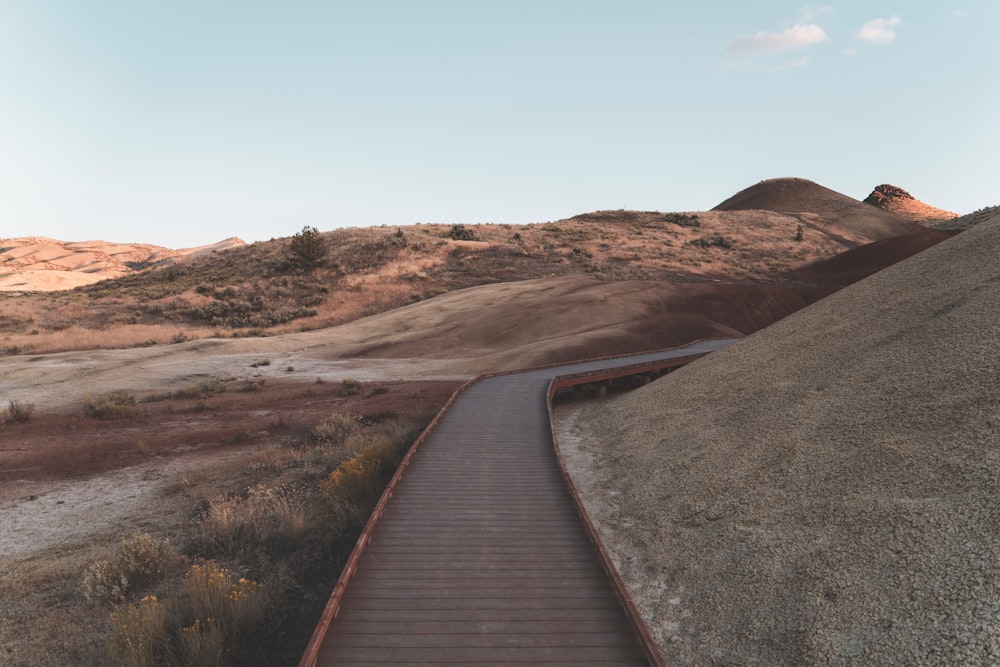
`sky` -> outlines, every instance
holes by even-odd
[[[176,248],[204,245],[235,235],[249,242],[291,235],[308,225],[324,230],[347,226],[545,222],[601,209],[703,211],[763,179],[797,175],[862,200],[880,183],[893,183],[932,205],[964,214],[1000,201],[1000,0],[855,1],[805,5],[796,2],[587,0],[258,1],[0,0],[0,238],[26,236],[150,243]]]

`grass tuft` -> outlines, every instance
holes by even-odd
[[[0,425],[11,423],[20,423],[29,421],[34,411],[34,404],[28,402],[16,400],[10,400],[4,408],[0,410]]]
[[[129,419],[135,412],[136,398],[128,392],[120,390],[96,396],[85,396],[83,410],[85,415],[94,419],[110,420],[117,419]]]

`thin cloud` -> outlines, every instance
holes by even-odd
[[[790,62],[775,65],[769,70],[772,72],[777,72],[790,69],[795,69],[805,67],[811,63],[811,59],[807,56]]]
[[[812,22],[816,19],[824,16],[828,16],[834,13],[834,8],[828,5],[823,5],[819,7],[813,7],[810,5],[804,5],[800,10],[799,16],[794,24],[807,24]]]
[[[764,66],[760,64],[747,59],[742,59],[740,60],[736,60],[730,61],[726,64],[726,68],[733,71],[760,71],[764,70]]]
[[[957,9],[952,13],[955,17],[960,19],[964,19],[969,17],[969,12],[964,9]]]
[[[729,46],[728,51],[732,53],[776,53],[794,49],[807,48],[814,45],[831,41],[822,27],[815,24],[798,24],[780,32],[761,31],[751,36],[738,38]]]
[[[880,18],[870,21],[862,26],[855,34],[856,38],[872,44],[890,44],[894,42],[896,38],[896,29],[902,22],[900,18],[895,15],[887,19]]]

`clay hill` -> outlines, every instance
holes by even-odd
[[[888,184],[883,184],[876,187],[870,195],[863,202],[882,209],[906,219],[931,224],[958,218],[957,214],[934,207],[916,199],[909,193],[901,188]]]
[[[119,244],[102,241],[66,242],[42,237],[0,238],[0,291],[43,291],[66,290],[121,276],[151,267],[167,265],[186,258],[245,245],[239,238],[230,238],[212,245],[176,250],[145,244]]]
[[[603,282],[603,303],[614,303],[616,290],[635,295],[627,281],[650,282],[657,301],[630,313],[610,309],[629,325],[607,330],[602,340],[621,352],[629,339],[637,346],[675,345],[689,332],[749,333],[824,295],[840,285],[795,270],[867,244],[929,230],[801,178],[764,181],[708,212],[600,211],[534,225],[425,225],[336,230],[319,235],[328,251],[325,259],[306,269],[292,260],[290,237],[158,264],[160,255],[143,253],[119,257],[119,270],[154,266],[70,291],[19,294],[0,301],[0,350],[16,354],[160,344],[207,338],[274,335],[325,329],[471,287],[559,277],[576,280],[581,288],[593,281]],[[58,261],[72,262],[77,275],[90,276],[83,252],[69,256],[60,244],[37,242],[34,253],[10,248],[8,264],[23,267],[6,278],[7,285],[25,284],[25,271],[46,271]],[[864,266],[872,271],[899,259],[916,246],[905,244],[898,251],[868,253]],[[545,312],[544,298],[532,299],[535,308]],[[380,343],[371,353],[388,354]],[[662,335],[635,334],[640,329]],[[617,326],[602,319],[601,326]]]
[[[840,291],[729,347],[607,405],[590,407],[576,422],[594,460],[588,471],[598,478],[586,491],[628,582],[666,657],[673,664],[997,664],[1000,660],[1000,628],[996,623],[1000,584],[1000,492],[1000,382],[1000,345],[996,319],[1000,308],[1000,215]]]
[[[715,207],[713,211],[730,211],[763,210],[811,214],[807,218],[809,226],[822,229],[828,219],[836,220],[835,232],[857,234],[870,241],[883,239],[920,231],[921,226],[892,212],[875,209],[856,200],[807,180],[798,178],[782,178],[763,181],[736,194]]]

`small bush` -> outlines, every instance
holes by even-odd
[[[215,378],[192,384],[172,392],[152,395],[144,399],[145,402],[151,402],[169,399],[197,399],[225,391],[225,386],[221,380]]]
[[[668,213],[663,215],[664,221],[683,227],[700,227],[700,222],[697,215],[689,215],[681,213]]]
[[[324,498],[330,505],[339,505],[356,506],[367,502],[372,499],[378,488],[378,480],[381,469],[376,459],[364,453],[360,453],[342,462],[327,478],[321,485],[321,490]]]
[[[282,550],[286,544],[304,535],[309,525],[309,514],[301,498],[289,488],[268,486],[262,484],[248,490],[245,495],[231,495],[219,498],[207,504],[199,524],[200,547],[209,554],[232,556]]]
[[[184,578],[183,597],[167,602],[148,595],[137,603],[122,605],[110,615],[105,664],[124,667],[151,667],[155,665],[181,665],[186,666],[229,665],[246,656],[247,648],[263,616],[265,599],[262,587],[254,581],[236,577],[229,571],[211,561],[191,566]]]
[[[360,445],[360,451],[352,457],[340,463],[321,485],[321,492],[328,504],[335,506],[361,507],[372,500],[381,490],[401,460],[401,451],[398,434],[394,437],[386,432],[378,435],[355,439],[356,444]]]
[[[223,635],[228,640],[235,640],[249,635],[256,627],[263,615],[264,597],[260,585],[253,581],[243,578],[238,579],[229,571],[212,561],[201,564],[192,565],[185,576],[185,586],[191,610],[197,619],[207,622],[214,620],[218,622]]]
[[[346,378],[341,382],[341,391],[343,395],[348,396],[356,395],[361,392],[362,383],[356,379]]]
[[[688,245],[704,248],[719,247],[726,249],[730,249],[732,246],[732,241],[722,235],[714,235],[710,236],[703,236],[692,240],[688,242]]]
[[[475,241],[479,238],[475,231],[462,224],[454,224],[448,232],[448,237],[454,240],[467,241]]]
[[[197,618],[191,625],[181,628],[179,645],[181,656],[180,664],[195,666],[224,664],[226,647],[226,636],[221,624],[214,619],[208,619],[204,622]]]
[[[89,601],[100,604],[118,603],[135,594],[146,592],[180,566],[181,558],[168,541],[156,539],[142,532],[124,539],[119,546],[115,559],[99,561],[90,566],[84,578],[82,586],[84,595]]]
[[[357,417],[334,413],[314,428],[314,435],[324,444],[341,445],[360,432],[361,424]]]
[[[14,400],[9,400],[7,406],[0,410],[0,425],[8,423],[17,423],[29,421],[34,409],[34,404],[22,401]]]
[[[124,391],[117,391],[96,396],[86,396],[84,400],[84,413],[90,418],[106,420],[130,418],[134,413],[136,401],[134,396]]]
[[[321,265],[326,258],[329,250],[326,241],[315,227],[305,226],[302,230],[293,236],[289,248],[291,262],[303,270],[313,269]]]
[[[168,633],[169,614],[166,605],[154,596],[146,596],[137,604],[125,605],[114,611],[109,620],[109,633],[106,646],[107,654],[106,665],[118,667],[145,667],[159,664],[164,657]]]

